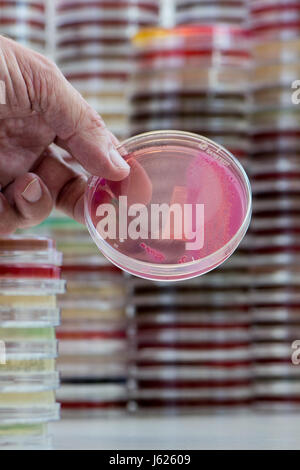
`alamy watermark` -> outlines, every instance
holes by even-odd
[[[204,204],[181,204],[177,203],[171,204],[151,204],[147,206],[143,204],[136,204],[128,205],[127,196],[121,196],[113,202],[115,203],[105,203],[98,206],[96,212],[96,216],[100,219],[96,228],[98,232],[104,239],[117,240],[123,242],[128,239],[135,240],[180,240],[186,242],[186,250],[199,250],[203,248],[204,244],[204,216],[205,218]]]
[[[293,350],[293,352],[291,358],[293,365],[300,365],[300,340],[295,340],[292,344],[291,346]]]
[[[300,103],[300,80],[298,79],[299,80],[294,80],[292,83],[291,88],[294,89],[294,90],[291,97],[292,104],[297,105],[299,105]]]

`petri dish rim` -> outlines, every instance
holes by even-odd
[[[252,194],[250,182],[244,169],[238,160],[225,148],[207,138],[194,133],[172,130],[163,130],[144,133],[130,138],[124,141],[118,148],[119,152],[125,156],[130,152],[134,152],[142,144],[144,148],[151,143],[164,142],[168,142],[172,141],[173,144],[182,145],[188,141],[195,146],[201,144],[207,144],[222,152],[221,156],[230,161],[233,165],[239,177],[241,183],[244,187],[247,203],[247,207],[242,224],[236,233],[225,245],[215,252],[199,260],[185,263],[179,265],[173,264],[158,264],[150,263],[134,259],[116,250],[98,234],[94,226],[90,213],[90,202],[94,192],[95,183],[98,181],[99,177],[93,176],[89,179],[88,188],[85,194],[85,218],[87,227],[94,241],[104,256],[121,269],[142,278],[153,280],[157,279],[170,282],[193,278],[210,271],[221,264],[232,255],[245,235],[250,224],[252,209]],[[145,272],[145,265],[147,269]]]

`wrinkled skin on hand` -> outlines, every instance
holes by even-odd
[[[38,224],[49,215],[54,205],[80,222],[84,222],[83,209],[83,199],[86,183],[86,172],[116,181],[124,179],[129,173],[129,167],[116,149],[117,139],[109,132],[100,116],[86,103],[78,92],[68,83],[55,65],[44,57],[8,39],[0,37],[0,80],[5,83],[5,104],[0,104],[0,183],[1,187],[0,200],[0,236],[12,233],[18,228],[23,228]]]

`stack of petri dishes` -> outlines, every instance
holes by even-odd
[[[266,39],[276,39],[274,38],[289,39],[299,37],[300,31],[300,5],[298,0],[249,0],[249,24],[250,28],[256,36]]]
[[[221,267],[214,272],[193,280],[174,284],[133,281],[132,297],[131,339],[135,360],[132,365],[130,387],[132,409],[159,409],[168,412],[184,412],[195,409],[206,412],[245,410],[252,401],[250,323],[248,294],[249,278],[246,241],[236,254]],[[185,26],[172,29],[157,29],[141,31],[134,39],[136,50],[136,65],[131,94],[131,134],[159,129],[180,129],[201,134],[223,145],[245,164],[248,148],[246,102],[246,86],[249,69],[249,53],[247,36],[239,27],[215,26]]]
[[[243,289],[236,279],[237,274],[226,277],[216,271],[197,279],[178,284],[158,283],[151,283],[141,280],[133,281],[131,326],[130,330],[133,362],[130,373],[130,411],[156,411],[168,413],[183,413],[196,412],[213,413],[234,412],[247,410],[252,401],[252,384],[250,318],[247,301],[247,285]]]
[[[128,113],[127,86],[132,67],[132,53],[131,36],[136,33],[141,26],[153,26],[158,24],[159,18],[159,0],[113,0],[107,1],[95,0],[87,2],[82,0],[59,0],[57,8],[57,62],[66,77],[92,106],[100,113],[109,128],[117,137],[122,138],[128,135]]]
[[[248,39],[243,30],[235,27],[219,26],[183,26],[170,29],[146,29],[137,34],[134,39],[136,54],[136,63],[130,89],[131,105],[131,134],[135,135],[142,132],[167,129],[178,129],[203,135],[224,146],[239,158],[245,158],[248,150],[246,101],[246,91],[249,67]]]
[[[67,293],[61,297],[60,304],[62,311],[62,323],[58,331],[58,337],[60,341],[60,357],[58,363],[62,385],[58,393],[58,398],[62,405],[64,416],[86,417],[90,415],[94,417],[104,414],[125,412],[127,408],[128,396],[127,388],[128,382],[128,350],[126,308],[126,285],[123,275],[120,270],[112,265],[108,265],[106,261],[98,255],[99,260],[103,260],[101,265],[64,266],[62,275],[67,281]]]
[[[58,250],[63,253],[63,260],[64,266],[72,265],[72,266],[76,265],[80,266],[85,265],[94,265],[103,264],[103,259],[99,257],[99,251],[92,241],[86,228],[72,219],[67,217],[58,211],[54,211],[48,219],[34,229],[34,233],[50,236],[56,240]]]
[[[247,17],[247,0],[175,0],[176,10],[176,24],[193,24],[197,23],[201,24],[220,24],[239,25],[243,25]]]
[[[251,95],[251,131],[252,137],[250,165],[254,197],[253,218],[251,229],[251,252],[254,260],[251,302],[253,306],[253,341],[256,407],[264,410],[299,409],[300,401],[300,369],[292,364],[292,343],[299,338],[299,306],[300,292],[299,273],[299,211],[300,155],[299,150],[300,120],[300,106],[293,102],[293,92],[292,83],[298,78],[300,67],[300,35],[299,22],[300,2],[268,1],[262,0],[250,2],[254,65]]]
[[[57,345],[54,328],[59,324],[59,311],[56,304],[56,295],[63,292],[65,284],[60,278],[61,256],[50,239],[38,238],[12,237],[0,239],[0,341],[1,346],[0,369],[0,448],[35,448],[45,449],[51,447],[51,441],[48,434],[47,423],[59,419],[59,406],[56,402],[55,391],[59,384],[58,374],[55,369],[55,359],[57,355]]]
[[[46,0],[1,0],[0,19],[0,34],[11,38],[22,44],[32,48],[40,52],[45,52],[47,39],[46,36]]]
[[[61,324],[57,332],[59,347],[58,369],[60,373],[61,383],[57,396],[62,408],[62,417],[96,417],[103,414],[122,413],[126,410],[128,398],[127,388],[128,378],[128,351],[126,310],[127,284],[122,271],[112,265],[102,256],[85,227],[55,211],[52,215],[37,228],[36,232],[47,234],[56,239],[58,247],[63,254],[62,278],[67,281],[67,291],[58,300],[61,311]]]

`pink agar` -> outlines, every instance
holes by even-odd
[[[99,216],[99,208],[105,204],[112,204],[115,209],[115,227],[114,236],[106,239],[107,243],[128,257],[148,263],[167,264],[173,265],[186,263],[204,258],[216,252],[227,244],[239,230],[244,220],[247,209],[246,195],[241,182],[232,170],[230,164],[217,156],[201,150],[189,153],[189,149],[185,150],[179,147],[165,148],[156,147],[145,151],[141,150],[127,156],[126,160],[134,171],[126,180],[119,182],[114,182],[99,180],[95,189],[91,205],[91,215],[94,226],[97,230],[100,222],[105,218],[109,221],[108,213]],[[203,244],[200,248],[192,249],[187,248],[187,234],[183,233],[180,238],[173,236],[177,228],[171,217],[170,235],[168,239],[153,237],[151,230],[151,206],[155,205],[168,204],[176,204],[183,209],[187,204],[191,209],[190,232],[203,231]],[[133,239],[129,235],[120,237],[120,225],[128,227],[134,218],[127,213],[120,213],[120,204],[116,204],[120,197],[128,196],[131,202],[135,200],[147,209],[148,219],[148,232],[142,233],[140,239]],[[204,218],[198,223],[196,209],[197,205],[202,205],[204,209]],[[165,234],[166,229],[162,221],[159,230],[160,235]]]

